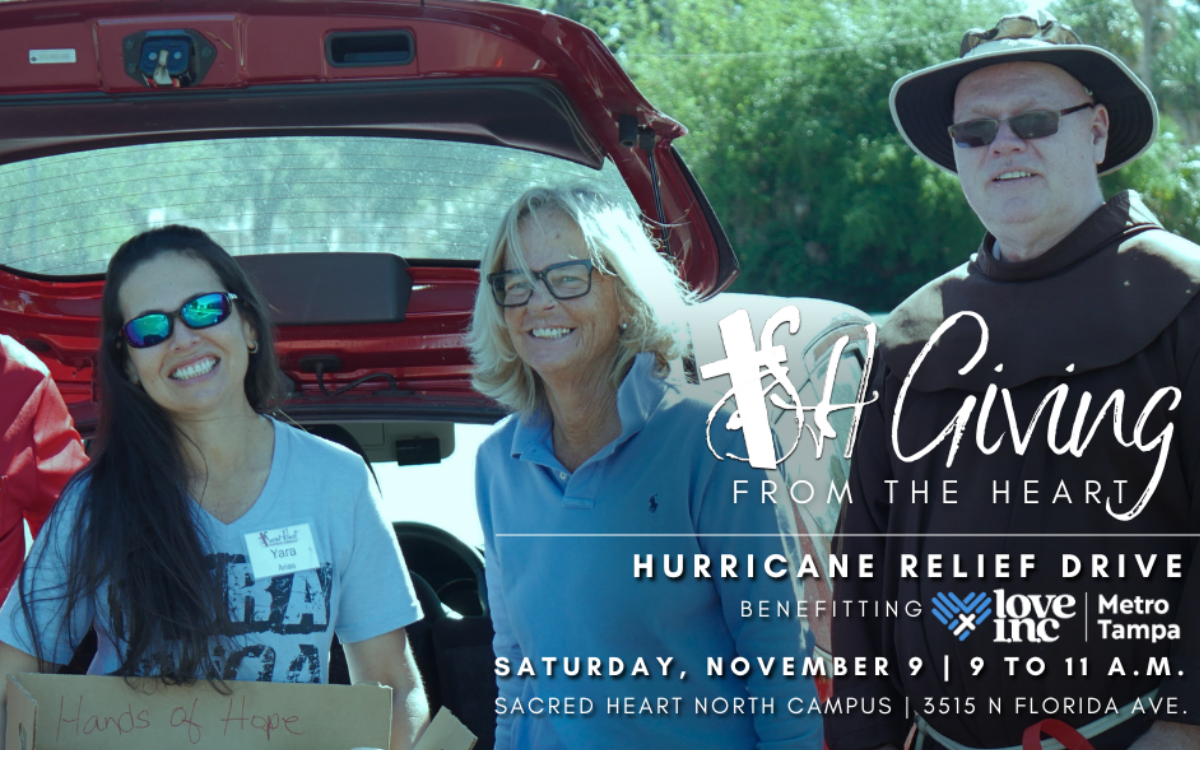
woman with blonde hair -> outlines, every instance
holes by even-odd
[[[693,300],[669,261],[658,253],[633,209],[591,186],[530,189],[509,209],[481,262],[481,277],[469,341],[476,364],[475,387],[514,411],[480,448],[477,463],[477,500],[485,535],[489,593],[499,685],[496,748],[690,748],[820,747],[820,719],[781,713],[790,698],[815,698],[811,680],[779,676],[707,677],[706,660],[785,656],[800,661],[805,648],[798,623],[742,618],[743,606],[796,601],[785,572],[783,579],[717,579],[722,556],[782,553],[773,507],[756,500],[766,474],[736,461],[718,461],[706,448],[703,436],[711,404],[689,397],[687,384],[676,381],[688,306]],[[714,718],[695,713],[693,699],[771,698],[778,710]],[[723,415],[711,424],[714,450],[746,456],[740,435],[727,430]],[[653,717],[626,718],[625,703],[642,704],[655,703]],[[561,704],[556,715],[544,709],[551,701]],[[622,716],[607,715],[617,701]]]

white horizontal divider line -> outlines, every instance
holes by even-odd
[[[851,533],[847,534],[817,535],[831,537],[870,537],[879,538],[908,537],[953,537],[1021,538],[1030,537],[1063,538],[1100,538],[1105,537],[1128,538],[1140,537],[1161,538],[1195,538],[1200,537],[1199,533],[1135,533],[1131,534],[1045,533],[912,533],[890,534]],[[606,533],[602,534],[584,533],[497,533],[495,537],[515,537],[519,538],[540,537],[648,537],[759,537],[763,538],[780,537],[813,537],[808,533],[689,533]]]

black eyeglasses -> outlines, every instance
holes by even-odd
[[[531,299],[538,280],[545,282],[548,291],[555,299],[564,300],[582,297],[591,291],[593,264],[590,260],[562,262],[548,266],[540,271],[527,273],[520,270],[501,271],[488,275],[487,280],[496,301],[501,307],[515,307],[527,304]]]
[[[957,146],[961,148],[974,148],[989,145],[995,140],[1001,123],[1008,123],[1017,136],[1025,140],[1047,137],[1056,134],[1058,130],[1060,117],[1097,105],[1090,102],[1059,111],[1047,110],[1030,111],[1005,119],[983,118],[952,124],[948,129],[950,135]]]
[[[127,322],[121,329],[124,338],[132,348],[148,348],[165,341],[171,337],[176,316],[191,329],[204,329],[220,324],[232,314],[234,301],[238,299],[234,293],[217,292],[199,295],[187,301],[175,312],[152,312],[143,314]]]

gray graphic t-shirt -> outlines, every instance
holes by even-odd
[[[227,679],[306,683],[326,682],[330,646],[335,630],[343,642],[360,642],[408,625],[421,618],[421,611],[391,527],[380,514],[377,490],[361,458],[348,450],[276,421],[272,467],[262,493],[247,513],[231,524],[224,524],[193,503],[197,520],[212,551],[206,558],[218,582],[228,610],[225,640],[213,642],[213,654]],[[68,662],[90,624],[98,632],[98,650],[88,674],[110,674],[119,667],[121,642],[111,639],[106,586],[66,618],[60,588],[64,583],[69,530],[77,518],[77,502],[68,496],[57,505],[56,527],[42,530],[29,558],[38,569],[32,578],[33,597],[46,600],[34,603],[44,658],[59,664]],[[32,655],[34,650],[15,585],[0,610],[0,640]],[[141,660],[138,674],[152,676],[159,670],[156,661]],[[294,548],[299,551],[294,563],[267,560]]]

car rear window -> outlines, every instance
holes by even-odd
[[[179,142],[102,149],[24,161],[0,167],[0,264],[39,276],[101,274],[119,245],[137,232],[171,222],[203,228],[233,255],[321,252],[390,252],[409,259],[478,260],[505,210],[526,188],[589,179],[632,201],[624,180],[609,161],[599,171],[558,158],[511,148],[446,141],[363,137],[263,137]]]

